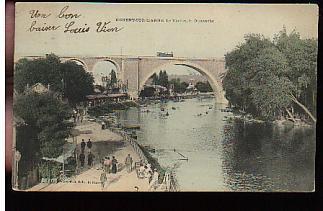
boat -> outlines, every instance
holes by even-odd
[[[125,125],[124,128],[127,129],[140,129],[140,125]]]

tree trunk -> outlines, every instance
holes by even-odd
[[[294,123],[295,121],[294,116],[292,114],[286,107],[285,109],[286,111],[289,116],[292,120]]]
[[[310,117],[313,121],[315,123],[316,123],[316,119],[306,107],[296,99],[296,97],[291,94],[290,96],[292,101],[294,102],[302,108]]]

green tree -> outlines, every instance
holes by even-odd
[[[93,86],[94,81],[93,76],[84,69],[82,65],[78,65],[78,64],[72,61],[67,61],[67,62],[60,64],[60,71],[62,75],[63,79],[64,90],[63,94],[65,98],[67,98],[69,103],[74,106],[75,105],[80,102],[85,101],[86,94],[87,95],[92,94],[94,89],[94,84]]]
[[[198,91],[203,92],[211,92],[213,91],[211,86],[210,85],[208,81],[204,82],[199,82],[201,81],[197,82],[195,86]]]
[[[39,94],[34,92],[18,96],[14,104],[14,115],[24,119],[25,125],[21,127],[29,128],[30,132],[30,139],[19,136],[17,138],[17,148],[24,145],[26,141],[32,140],[31,144],[35,146],[35,150],[39,149],[40,156],[53,157],[58,157],[62,152],[62,147],[65,142],[65,138],[68,137],[73,124],[68,121],[71,118],[72,112],[70,107],[59,100],[54,93]]]
[[[38,165],[42,157],[50,157],[54,158],[58,156],[62,153],[64,143],[66,138],[68,137],[73,124],[67,121],[71,116],[72,113],[70,107],[66,104],[62,103],[61,100],[57,99],[57,95],[54,93],[39,94],[35,93],[27,93],[22,95],[18,95],[14,103],[14,115],[19,118],[23,119],[24,123],[19,125],[16,129],[16,144],[17,150],[21,152],[22,156],[20,161],[19,170],[19,179],[27,175],[29,170]],[[52,162],[50,166],[54,165]]]
[[[164,86],[164,87],[168,88],[169,84],[167,71],[166,73],[165,69],[163,72],[162,69],[159,73],[158,81],[158,85]]]
[[[285,29],[274,38],[273,42],[259,35],[249,35],[245,37],[246,41],[231,52],[225,55],[228,72],[224,79],[223,84],[227,98],[232,105],[247,111],[255,115],[259,115],[268,119],[272,119],[276,116],[284,111],[293,118],[293,115],[289,112],[289,108],[297,105],[299,109],[298,113],[306,113],[316,123],[316,117],[312,113],[314,110],[316,102],[316,77],[317,41],[313,40],[302,40],[297,32],[293,32],[288,36]],[[306,107],[313,108],[311,110]]]
[[[117,84],[117,78],[116,73],[112,68],[110,75],[110,80],[111,86],[113,86]]]
[[[82,65],[79,65],[73,61],[68,61],[64,63],[61,63],[59,57],[53,54],[47,54],[46,57],[32,60],[25,59],[21,59],[15,64],[14,77],[14,88],[18,93],[22,93],[25,89],[27,84],[31,86],[37,83],[41,83],[44,85],[50,85],[50,89],[62,93],[68,99],[69,103],[73,105],[80,102],[84,100],[86,95],[93,93],[93,83],[94,81],[93,76],[85,71]]]
[[[158,76],[155,72],[152,76],[152,84],[157,85],[159,83],[158,78]]]

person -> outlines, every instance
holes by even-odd
[[[82,169],[84,166],[85,156],[83,152],[79,155],[79,157],[81,164]]]
[[[101,129],[104,130],[105,128],[105,122],[103,120],[101,124]]]
[[[81,146],[81,152],[84,153],[85,148],[86,144],[84,140],[85,139],[82,139]]]
[[[110,157],[105,157],[104,164],[104,168],[105,172],[109,174],[110,173],[111,163]]]
[[[143,163],[140,163],[140,166],[138,170],[138,175],[137,173],[138,178],[144,178],[144,174],[145,170]]]
[[[101,188],[103,189],[107,180],[107,177],[105,172],[103,171],[101,174],[100,178],[101,184]]]
[[[155,190],[155,186],[156,187],[158,183],[158,179],[159,175],[157,170],[155,167],[151,182],[149,184],[149,190],[151,190],[151,188],[154,188]]]
[[[101,165],[100,169],[104,170],[104,164],[105,158],[101,158],[100,163]]]
[[[115,157],[114,155],[112,158],[112,169],[111,170],[114,175],[117,171],[117,164],[118,162],[116,158]]]
[[[74,123],[76,123],[76,118],[77,112],[74,108],[73,111],[73,115]]]
[[[127,170],[127,171],[129,174],[132,170],[132,166],[133,160],[131,156],[130,155],[129,153],[128,156],[126,158],[125,163]]]
[[[89,151],[88,158],[88,166],[90,166],[91,167],[93,163],[94,155],[90,152]]]
[[[89,154],[91,152],[92,144],[91,140],[89,139],[87,143],[88,150]]]

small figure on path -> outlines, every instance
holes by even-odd
[[[105,185],[105,184],[107,181],[107,177],[105,172],[103,171],[101,174],[100,178],[102,191],[104,189]]]
[[[112,163],[110,159],[110,157],[105,157],[104,164],[104,169],[106,173],[110,174],[111,164]]]
[[[81,167],[83,168],[84,167],[85,157],[84,153],[82,153],[79,155],[79,159],[81,163]]]
[[[117,160],[113,155],[112,160],[112,172],[114,175],[117,171],[117,165],[118,161]]]
[[[144,175],[145,169],[143,163],[140,163],[140,168],[139,166],[138,173],[137,174],[138,178],[143,178],[146,176]]]
[[[91,140],[89,139],[87,143],[88,150],[89,154],[91,152],[92,144]]]
[[[106,126],[105,122],[103,120],[101,124],[101,129],[104,130]]]
[[[158,180],[159,174],[157,170],[158,169],[154,169],[154,171],[152,179],[149,185],[149,189],[150,191],[153,187],[155,189],[158,184]]]
[[[90,166],[91,167],[93,163],[94,157],[94,155],[90,152],[89,151],[88,158],[88,166]]]
[[[82,139],[81,146],[81,152],[84,153],[85,148],[86,144],[84,140],[85,139]]]
[[[129,153],[125,160],[125,164],[127,169],[127,171],[129,174],[132,170],[132,166],[133,160],[131,156],[130,155]]]

